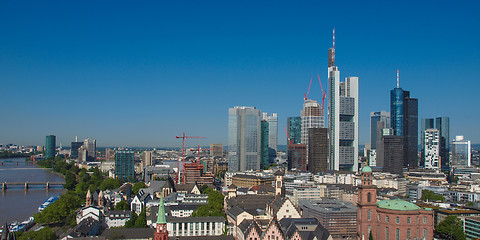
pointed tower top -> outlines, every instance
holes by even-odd
[[[335,28],[333,28],[333,47],[331,48],[335,49]]]
[[[92,196],[90,190],[88,190],[86,196],[86,198],[91,198]]]
[[[158,210],[157,220],[156,223],[159,224],[166,224],[166,218],[165,213],[164,202],[163,198],[164,197],[160,198],[160,202]]]
[[[399,88],[399,71],[397,68],[397,88]]]

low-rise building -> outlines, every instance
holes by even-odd
[[[466,217],[464,221],[464,231],[466,235],[467,239],[480,239],[480,217]]]
[[[217,236],[222,235],[225,228],[225,217],[197,217],[179,218],[171,217],[167,216],[167,228],[169,237],[184,236]]]
[[[274,178],[273,176],[261,176],[253,175],[241,174],[237,174],[232,177],[232,184],[236,185],[238,187],[243,187],[250,188],[254,186],[263,185],[272,185]]]

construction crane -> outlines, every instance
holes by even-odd
[[[284,128],[286,133],[288,144],[293,144],[293,142],[290,138],[287,130],[284,124]]]
[[[184,131],[182,136],[175,136],[176,139],[181,138],[183,139],[182,156],[182,167],[183,165],[182,183],[185,184],[185,165],[185,143],[186,139],[191,138],[206,138],[204,137],[186,136]],[[179,180],[180,162],[180,159],[179,158],[177,172],[176,177],[176,181],[178,184]]]
[[[324,100],[326,96],[326,92],[324,91],[320,78],[318,73],[317,75],[320,85],[322,93],[322,110],[324,110]]]
[[[308,100],[308,97],[312,82],[313,78],[313,77],[312,75],[309,85],[308,90],[306,94],[304,94],[304,100]]]

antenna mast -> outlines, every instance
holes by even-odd
[[[399,88],[399,71],[397,68],[397,88]]]

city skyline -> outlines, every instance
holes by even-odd
[[[332,28],[336,28],[336,45],[337,65],[341,67],[342,79],[347,76],[359,76],[359,145],[370,142],[370,112],[389,110],[389,92],[396,86],[396,70],[400,69],[400,86],[419,99],[419,118],[450,116],[450,136],[463,135],[474,144],[480,142],[480,127],[475,121],[480,115],[466,107],[476,102],[474,89],[480,87],[475,70],[479,68],[478,24],[479,18],[474,11],[479,3],[449,4],[440,2],[411,5],[379,2],[368,6],[356,2],[340,3],[263,4],[251,3],[240,4],[218,2],[210,4],[191,2],[185,5],[173,3],[152,3],[148,5],[132,5],[121,1],[112,6],[106,3],[82,4],[60,2],[21,4],[9,1],[0,8],[0,21],[8,23],[0,27],[4,36],[0,41],[0,74],[1,78],[0,99],[4,104],[0,127],[0,144],[44,145],[46,135],[55,135],[57,145],[69,146],[78,135],[80,139],[94,137],[100,146],[178,147],[182,143],[174,137],[184,132],[192,136],[206,136],[203,140],[188,140],[187,146],[227,143],[227,109],[232,106],[255,106],[259,109],[278,113],[278,145],[286,145],[286,136],[283,129],[288,117],[298,117],[311,76],[319,75],[325,87],[327,82],[328,50],[331,46]],[[308,99],[320,101],[322,95],[318,83],[313,85]]]

